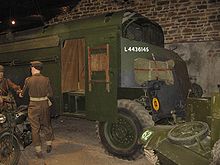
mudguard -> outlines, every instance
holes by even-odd
[[[145,148],[149,149],[153,149],[154,150],[158,147],[159,143],[166,139],[169,131],[173,128],[174,128],[174,126],[166,125],[159,125],[146,129],[145,129],[141,137],[140,142],[140,143],[145,144]]]

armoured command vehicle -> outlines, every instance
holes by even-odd
[[[30,61],[39,60],[44,63],[43,74],[50,78],[55,94],[53,102],[54,107],[61,115],[73,115],[97,121],[97,132],[101,142],[106,150],[111,154],[120,158],[132,160],[139,157],[142,146],[138,141],[144,128],[148,128],[154,125],[154,123],[165,123],[172,122],[172,116],[183,117],[185,114],[184,109],[188,92],[191,86],[185,62],[174,52],[164,49],[164,36],[161,27],[156,23],[149,20],[140,14],[130,11],[120,11],[90,18],[77,20],[24,31],[5,34],[0,36],[0,63],[6,67],[6,75],[15,82],[22,84],[25,78],[30,75],[28,67]]]

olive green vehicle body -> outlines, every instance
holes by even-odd
[[[44,63],[43,74],[49,77],[54,91],[54,102],[56,109],[60,114],[69,113],[69,111],[64,112],[63,103],[63,95],[61,91],[61,63],[60,59],[61,55],[61,48],[64,41],[72,39],[80,39],[82,38],[86,40],[86,50],[88,46],[96,46],[105,43],[111,44],[111,58],[110,67],[115,75],[119,74],[117,70],[118,66],[117,60],[118,42],[119,42],[117,37],[118,33],[117,26],[120,19],[120,15],[116,15],[109,23],[105,24],[103,16],[85,20],[79,20],[55,25],[44,28],[41,28],[14,33],[12,39],[7,40],[7,34],[2,36],[1,37],[0,55],[1,59],[0,63],[6,66],[6,71],[10,69],[10,74],[17,75],[21,77],[26,73],[28,76],[28,62],[35,60],[39,60]],[[85,112],[91,115],[93,119],[93,112],[98,116],[94,119],[104,118],[113,119],[116,115],[116,110],[117,80],[117,76],[111,76],[111,92],[107,94],[104,92],[99,92],[100,94],[94,98],[93,95],[98,91],[103,89],[98,89],[91,93],[88,92],[88,85],[85,85],[86,107],[80,114],[84,113],[87,109],[92,111],[92,112]],[[103,107],[107,108],[106,112],[102,111]],[[85,76],[86,82],[85,84],[88,84],[87,76]],[[102,98],[103,98],[109,101],[102,101]],[[85,75],[88,74],[86,68]],[[86,55],[88,58],[87,50]],[[88,64],[88,61],[84,62]]]
[[[194,144],[190,145],[186,145],[176,144],[171,141],[168,137],[168,133],[174,128],[178,126],[178,124],[172,126],[158,125],[148,129],[147,128],[141,138],[141,142],[145,144],[147,149],[153,149],[158,156],[161,164],[168,164],[191,165],[206,165],[211,164],[213,157],[212,153],[213,147],[216,141],[220,139],[220,93],[213,93],[212,97],[196,98],[188,98],[186,112],[187,112],[186,119],[187,122],[191,123],[194,121],[201,121],[207,123],[209,127],[209,133],[205,138],[201,140],[197,140]]]
[[[13,80],[19,80],[19,83],[23,82],[26,76],[30,75],[28,67],[28,62],[35,60],[41,60],[44,64],[43,74],[50,78],[54,91],[54,104],[59,114],[66,114],[82,116],[92,120],[104,121],[109,120],[115,120],[117,117],[117,100],[121,98],[127,98],[132,99],[137,98],[144,94],[140,86],[134,85],[126,84],[127,80],[122,78],[122,72],[128,70],[133,72],[131,66],[133,66],[133,60],[138,57],[152,59],[152,54],[154,54],[157,60],[162,60],[162,61],[171,59],[175,61],[176,65],[176,75],[180,75],[181,81],[184,82],[180,89],[184,98],[185,98],[190,87],[188,75],[185,63],[177,54],[162,47],[157,46],[144,42],[130,40],[123,37],[122,22],[125,11],[121,11],[113,14],[107,14],[90,18],[77,20],[53,25],[46,27],[28,30],[22,32],[18,32],[0,35],[0,63],[6,67],[6,74]],[[85,89],[83,93],[79,92],[69,92],[65,97],[61,90],[61,50],[63,45],[66,40],[73,40],[76,39],[83,39],[85,42],[85,83],[84,85]],[[110,90],[107,92],[105,83],[96,83],[92,84],[92,91],[89,90],[88,55],[88,48],[99,46],[105,44],[109,44],[109,64]],[[74,111],[71,98],[72,95],[85,97],[85,101],[83,103],[79,103],[81,107]],[[126,47],[133,46],[148,47],[149,51],[147,52],[125,52],[124,49],[125,45]],[[93,75],[93,79],[104,79],[105,75],[102,71]],[[143,17],[144,21],[149,22],[153,25],[155,24]],[[65,104],[64,100],[71,100]],[[163,42],[159,44],[163,47]],[[153,31],[149,33],[152,35]]]

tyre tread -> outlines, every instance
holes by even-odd
[[[148,128],[154,125],[154,123],[152,119],[152,117],[146,109],[139,103],[135,101],[126,99],[121,99],[119,100],[118,101],[118,108],[122,108],[125,109],[129,111],[136,116],[139,121],[140,124],[143,131],[143,128]],[[102,147],[103,145],[104,150],[107,151],[108,154],[112,156],[116,156],[121,159],[130,160],[135,160],[139,158],[143,157],[143,150],[138,150],[132,155],[122,156],[118,155],[114,155],[114,153],[109,152],[108,149],[107,150],[103,144]],[[101,144],[102,144],[101,136],[100,134],[100,130],[99,126],[100,122],[97,122],[96,125],[96,133],[99,140]],[[141,131],[140,133],[142,133]]]

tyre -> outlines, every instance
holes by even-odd
[[[193,97],[198,98],[202,97],[203,93],[203,90],[201,86],[195,83],[192,83],[191,86],[192,90],[191,88],[192,91],[189,93],[189,97]]]
[[[192,121],[194,122],[189,122],[178,125],[172,129],[168,132],[168,138],[172,143],[180,145],[192,145],[196,143],[199,139],[200,141],[202,140],[207,136],[209,132],[209,128],[207,123],[198,121]]]
[[[212,161],[211,165],[220,165],[220,138],[214,145],[212,149]]]
[[[9,165],[17,165],[20,157],[20,148],[18,143],[14,136],[8,133],[5,133],[1,135],[0,140],[0,164]]]
[[[118,117],[117,121],[113,122],[99,122],[97,125],[97,129],[98,137],[100,140],[103,146],[108,153],[121,159],[134,160],[138,158],[142,155],[142,145],[138,143],[139,138],[140,136],[143,132],[143,128],[150,127],[154,125],[152,118],[149,114],[147,110],[140,104],[134,101],[130,100],[122,99],[123,100],[118,100]]]

